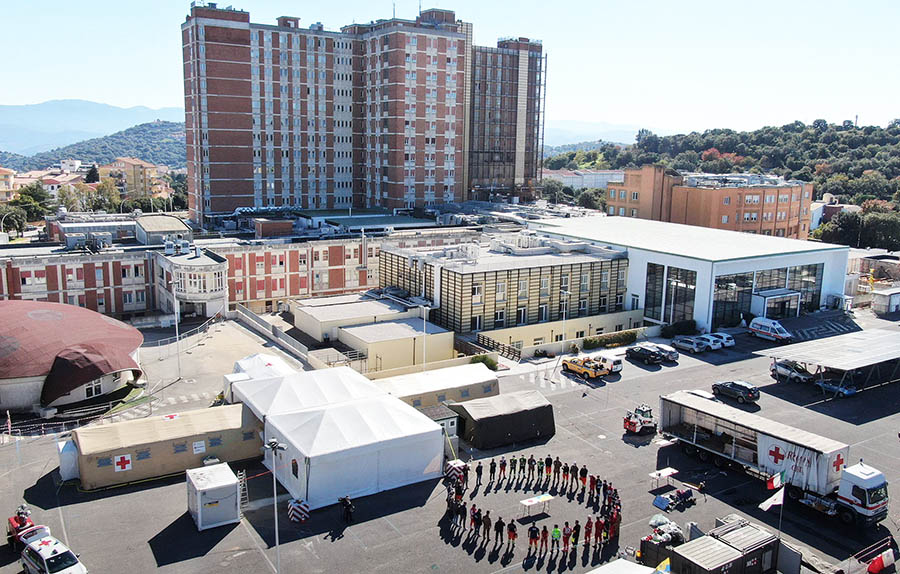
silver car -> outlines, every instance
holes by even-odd
[[[689,336],[682,335],[680,336],[676,336],[672,341],[672,346],[683,351],[687,351],[691,353],[697,353],[706,351],[711,348],[708,343],[697,338]]]
[[[663,355],[665,360],[671,362],[678,361],[679,357],[678,351],[672,347],[664,344],[653,342],[643,342],[638,344],[656,351]]]

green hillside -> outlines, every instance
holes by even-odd
[[[0,166],[20,171],[45,168],[63,159],[72,158],[87,163],[105,164],[117,157],[135,157],[155,164],[166,165],[174,168],[185,167],[186,161],[184,123],[159,121],[138,125],[107,136],[87,140],[30,156],[26,156],[0,151]]]

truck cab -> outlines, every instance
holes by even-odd
[[[888,485],[883,474],[878,470],[861,462],[843,469],[837,495],[838,500],[842,508],[839,512],[839,516],[844,523],[852,523],[857,517],[867,525],[877,523],[887,517],[889,504]]]
[[[582,377],[592,379],[607,375],[609,371],[601,362],[588,358],[575,358],[571,359],[567,359],[562,362],[562,369],[566,372],[572,372]]]

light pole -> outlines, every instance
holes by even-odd
[[[0,232],[1,234],[4,230],[3,224],[7,216],[8,216],[14,212],[11,211],[6,212],[0,219]]]
[[[174,302],[175,318],[176,353],[177,365],[177,372],[178,376],[177,380],[181,380],[182,376],[180,356],[180,337],[179,332],[180,308],[180,304],[178,300],[176,291],[177,289],[177,283],[174,281],[169,281],[168,284],[172,289],[171,293]]]
[[[277,439],[273,437],[268,440],[264,447],[272,452],[272,465],[271,469],[273,478],[273,500],[274,522],[275,536],[276,558],[276,574],[280,574],[280,559],[279,536],[277,500],[277,491],[276,462],[275,455],[276,451],[281,451],[286,450],[286,445],[279,443]]]
[[[565,352],[566,331],[566,321],[568,313],[568,302],[570,293],[566,290],[562,290],[560,293],[561,297],[565,297],[564,311],[563,313],[562,334],[561,355]]]

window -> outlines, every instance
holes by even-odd
[[[123,292],[123,303],[126,304],[132,304],[133,302],[133,292]]]
[[[547,304],[541,304],[538,308],[539,313],[538,314],[538,322],[544,322],[548,320],[548,308]]]
[[[633,208],[632,210],[631,208],[630,215],[632,217],[638,217],[638,210]]]
[[[562,300],[564,301],[560,301],[559,308],[559,317],[562,318],[567,318],[568,316],[568,301],[566,300]]]
[[[587,314],[588,305],[588,301],[583,299],[579,300],[578,307],[578,315],[581,316],[586,316]]]
[[[585,336],[585,331],[583,330],[578,330],[580,331],[576,331],[575,338],[579,338],[578,339],[586,337]]]
[[[587,273],[582,273],[580,277],[580,291],[585,292],[589,291],[589,283],[590,275]]]
[[[638,201],[639,196],[639,192],[635,191],[633,191],[631,195],[631,200],[634,201]]]
[[[639,295],[635,294],[632,294],[631,299],[631,310],[638,310],[640,307],[640,300]]]
[[[145,301],[145,291],[136,291],[135,294],[135,302],[138,303],[144,303]]]
[[[500,301],[505,300],[506,296],[506,281],[498,281],[496,284],[496,300]]]
[[[516,325],[524,325],[527,321],[527,313],[526,308],[522,307],[518,307],[516,313]]]
[[[94,397],[100,396],[102,393],[101,383],[97,381],[93,381],[95,382],[88,383],[85,388],[86,398],[90,399]]]
[[[533,339],[533,345],[535,345],[535,346],[544,344],[545,340],[544,337],[538,337]]]
[[[599,311],[602,312],[606,312],[608,309],[608,298],[605,296],[601,296],[599,299]]]
[[[615,326],[615,331],[618,332],[623,330],[623,326],[622,324],[618,324],[616,325]]]
[[[723,205],[730,205],[731,201],[731,197],[729,196],[725,196],[723,199]]]
[[[444,394],[439,394],[437,398],[438,402],[445,402],[446,400],[446,395]]]
[[[615,213],[615,207],[611,205],[609,205],[608,208],[608,214],[610,215],[614,215]]]
[[[97,304],[98,308],[105,308],[105,296],[101,295],[97,295]]]
[[[505,328],[505,310],[497,310],[494,314],[494,328],[496,329]]]
[[[619,199],[625,200],[627,197],[627,193],[625,189],[619,191]]]
[[[518,298],[523,299],[528,299],[528,280],[518,280]]]
[[[607,269],[601,272],[601,290],[605,291],[609,289],[609,279],[610,273]]]
[[[470,317],[470,331],[478,331],[482,330],[482,316],[480,315]]]
[[[291,464],[292,469],[292,473],[295,478],[299,478],[299,467],[298,462],[296,459],[292,459]]]
[[[483,288],[482,284],[478,283],[473,283],[471,291],[472,295],[472,304],[482,304],[482,292]]]
[[[490,384],[486,384],[488,385],[483,385],[483,392],[484,394],[488,394],[492,392],[492,385]]]
[[[541,277],[540,282],[540,296],[549,296],[549,289],[550,281],[549,277]]]
[[[568,291],[569,287],[569,275],[562,275],[560,278],[560,291]]]
[[[421,400],[419,399],[413,399],[413,404],[412,406],[416,407],[420,407],[421,405]]]
[[[97,283],[102,283],[103,281],[103,269],[101,268],[95,268],[95,278]]]
[[[623,207],[619,207],[618,211],[618,215],[621,216],[625,216],[625,208]]]
[[[723,224],[727,224],[729,220],[729,216],[727,215],[723,215],[721,219],[721,221]]]

